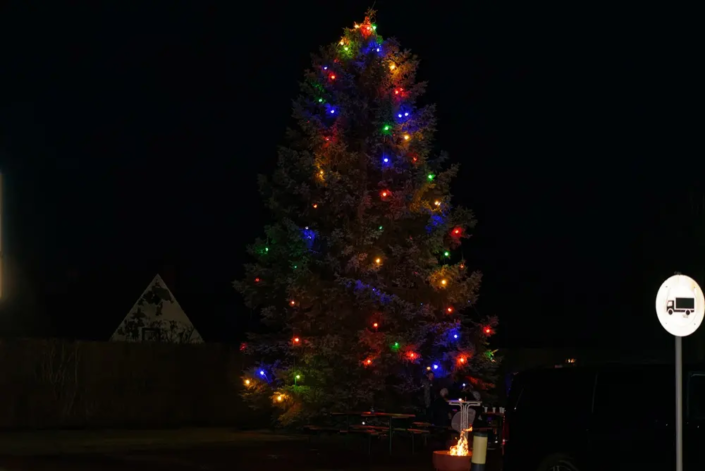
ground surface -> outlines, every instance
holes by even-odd
[[[183,429],[166,431],[116,431],[0,433],[0,471],[87,471],[91,470],[120,471],[222,471],[226,470],[251,471],[285,470],[290,471],[379,471],[393,469],[416,471],[432,470],[430,449],[420,450],[412,456],[409,443],[402,440],[395,442],[394,456],[388,456],[385,443],[374,443],[371,456],[367,456],[364,439],[346,441],[338,438],[309,442],[306,437],[273,434],[265,432],[239,432],[223,429]],[[488,471],[498,471],[498,467],[490,467]]]

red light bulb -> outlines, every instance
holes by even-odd
[[[259,283],[260,282],[260,278],[258,277],[254,279],[255,283]]]
[[[454,308],[449,306],[449,308],[448,306],[446,310],[449,314],[452,313],[454,310]]]
[[[294,306],[296,304],[295,300],[291,300],[290,303],[291,306]]]
[[[378,323],[374,322],[376,323],[373,323],[373,328],[377,329],[378,327]]]
[[[298,344],[299,342],[300,344],[300,339],[299,337],[295,337],[294,339],[293,337],[293,342]]]
[[[380,194],[382,198],[385,198],[389,196],[390,192],[387,190],[383,190]]]
[[[370,359],[366,359],[365,362],[366,365],[370,365],[372,364],[372,360]]]
[[[461,235],[461,231],[462,232],[460,228],[455,228],[453,231],[453,235],[457,236]]]
[[[466,360],[465,357],[460,357],[459,360],[460,363],[463,364],[467,361]]]
[[[485,334],[491,334],[492,330],[490,327],[486,327],[484,330]]]
[[[336,75],[334,74],[330,74],[329,77],[331,80],[335,80],[336,79]]]

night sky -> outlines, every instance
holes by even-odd
[[[239,341],[250,315],[231,286],[246,259],[244,246],[260,234],[267,217],[256,190],[256,174],[271,172],[290,117],[290,107],[311,52],[339,37],[342,29],[362,20],[369,2],[250,2],[239,8],[235,2],[104,2],[98,7],[80,6],[97,2],[15,2],[8,2],[0,14],[0,48],[4,86],[0,98],[0,169],[4,176],[4,251],[6,282],[0,325],[7,334],[105,339],[112,333],[151,278],[161,272],[203,337],[210,341]],[[705,247],[701,94],[696,32],[693,12],[643,9],[584,10],[565,5],[492,7],[480,2],[418,2],[377,0],[379,34],[396,37],[421,58],[420,78],[430,82],[427,102],[437,102],[439,119],[438,145],[463,165],[453,191],[457,202],[475,210],[479,223],[473,239],[465,245],[465,257],[485,274],[478,311],[501,316],[498,340],[502,346],[583,344],[598,345],[655,345],[670,341],[656,321],[653,303],[658,285],[677,269],[705,284]]]

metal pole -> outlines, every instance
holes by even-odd
[[[676,421],[676,471],[683,471],[683,393],[682,388],[683,384],[682,377],[682,337],[676,335]]]

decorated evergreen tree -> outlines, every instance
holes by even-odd
[[[416,105],[426,86],[415,81],[418,59],[392,39],[384,40],[378,33],[371,10],[363,22],[345,30],[342,38],[313,57],[313,67],[307,71],[292,111],[296,126],[288,132],[288,146],[280,149],[277,169],[271,178],[261,178],[262,191],[274,220],[250,249],[255,262],[246,266],[246,278],[235,283],[250,308],[258,311],[260,321],[244,348],[257,366],[244,374],[245,396],[253,405],[274,404],[281,422],[287,425],[329,409],[403,408],[421,404],[420,381],[428,369],[438,377],[473,383],[481,390],[490,388],[496,361],[487,341],[497,324],[494,317],[480,318],[474,307],[482,275],[463,260],[459,247],[476,223],[470,210],[451,206],[450,184],[458,167],[445,165],[446,156],[434,154],[433,139],[436,123],[433,106]]]

